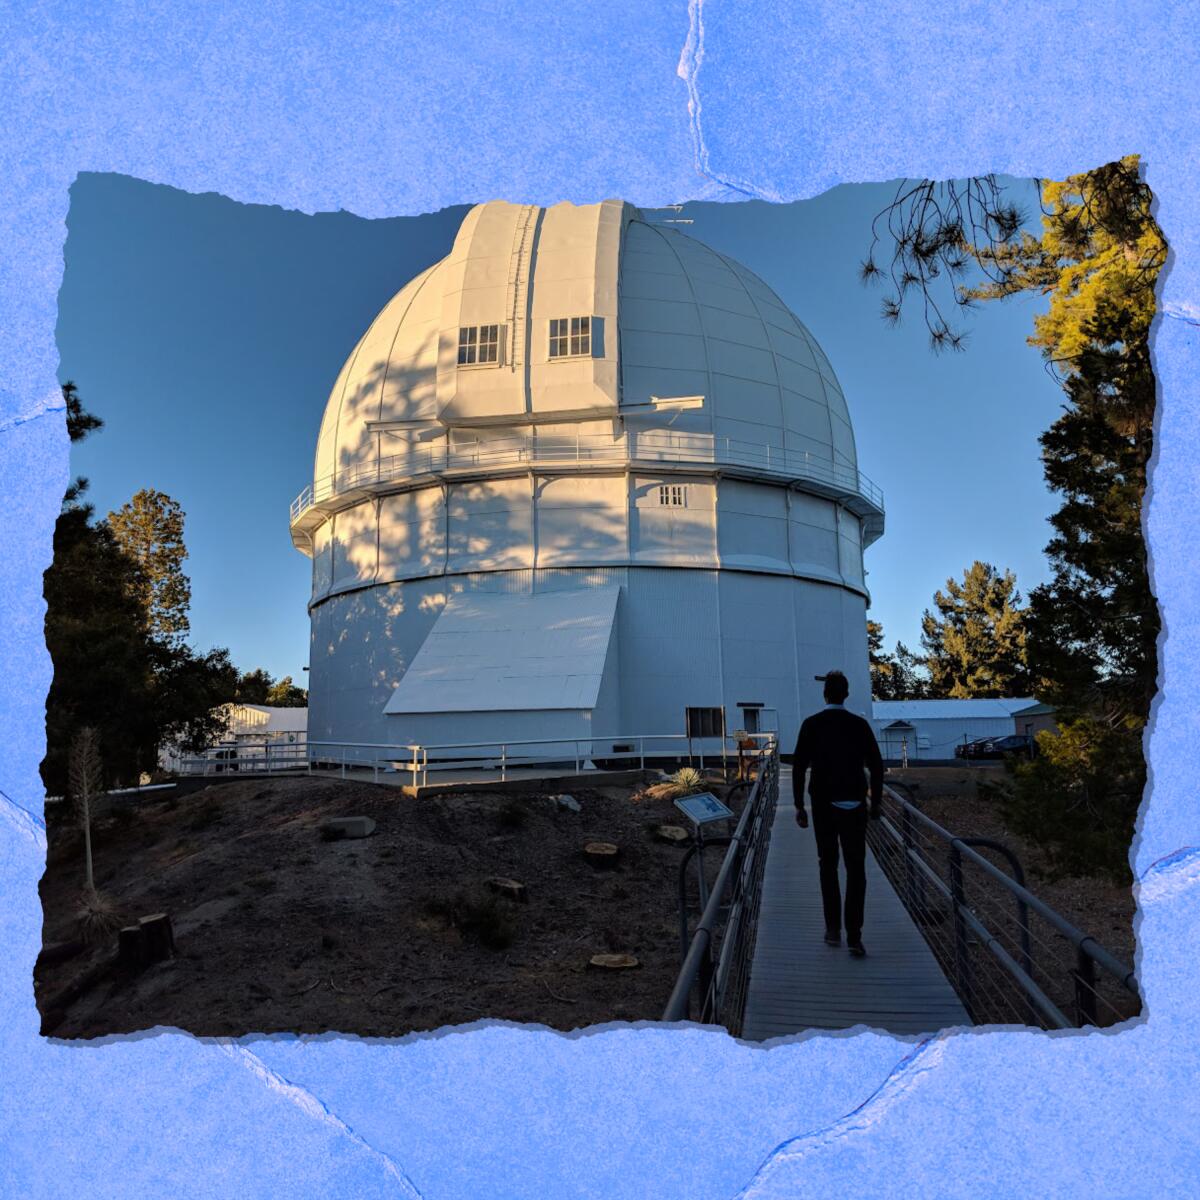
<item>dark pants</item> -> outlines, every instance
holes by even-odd
[[[844,925],[848,940],[854,942],[861,936],[865,893],[865,859],[868,812],[865,802],[852,810],[840,809],[826,803],[813,804],[813,829],[817,847],[825,924],[828,931],[840,931],[843,924],[838,867],[840,846],[846,869],[846,887]]]

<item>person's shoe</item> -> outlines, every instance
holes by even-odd
[[[837,947],[841,946],[841,936],[839,931],[826,930],[824,937],[825,944],[830,946]]]
[[[860,958],[866,956],[866,952],[860,937],[852,940],[848,938],[847,944],[849,952],[851,956]]]

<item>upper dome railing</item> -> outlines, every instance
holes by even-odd
[[[299,521],[309,510],[351,494],[382,489],[406,479],[478,470],[519,468],[534,464],[550,464],[581,468],[593,465],[632,462],[732,467],[779,480],[813,482],[823,491],[858,500],[882,516],[883,492],[860,471],[799,450],[707,434],[693,434],[664,430],[627,431],[618,437],[604,434],[535,435],[478,442],[453,448],[444,440],[427,448],[415,447],[405,453],[384,457],[315,479],[290,505],[291,523]]]

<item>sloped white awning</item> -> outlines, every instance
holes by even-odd
[[[450,599],[384,709],[386,715],[570,709],[586,711],[595,707],[605,668],[620,588],[610,587],[525,595],[462,593]]]

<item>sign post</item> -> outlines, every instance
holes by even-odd
[[[708,894],[703,865],[703,827],[714,821],[732,819],[735,813],[712,793],[704,792],[678,798],[674,802],[674,806],[682,812],[693,824],[697,850],[696,857],[701,913],[707,907]]]

